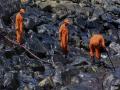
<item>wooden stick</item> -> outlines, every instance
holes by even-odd
[[[30,50],[25,47],[26,46],[21,45],[7,37],[8,36],[4,36],[5,38],[6,39],[10,42],[14,44],[19,46],[20,47],[21,47],[30,54],[35,58],[39,60],[40,60],[41,63],[45,63],[52,64],[52,63],[45,61],[41,59],[30,51]]]
[[[115,67],[112,61],[108,52],[107,50],[106,52],[107,54],[110,62],[112,66],[114,71],[115,71]]]

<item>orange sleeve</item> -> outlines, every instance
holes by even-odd
[[[104,36],[101,36],[102,46],[103,47],[105,48],[106,46],[105,45],[105,41],[103,37]]]
[[[17,14],[16,16],[15,27],[17,29],[19,29],[19,18]]]
[[[68,44],[68,30],[65,31],[67,31],[66,40],[66,44]]]
[[[23,32],[23,18],[20,18],[20,31]]]
[[[62,32],[62,28],[63,30],[62,26],[60,26],[59,33],[59,40],[61,40]]]

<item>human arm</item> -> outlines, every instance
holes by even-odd
[[[18,30],[19,28],[19,19],[17,15],[16,16],[15,25],[15,29]]]
[[[105,38],[104,40],[103,36],[101,36],[101,43],[103,48],[106,48],[105,43]]]
[[[57,40],[61,41],[62,32],[62,28],[60,26],[59,33],[59,39]]]

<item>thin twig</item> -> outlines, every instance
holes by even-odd
[[[30,51],[30,50],[25,47],[26,46],[20,45],[14,41],[9,38],[10,37],[4,36],[5,38],[6,39],[13,44],[18,45],[20,47],[21,47],[30,54],[35,58],[39,60],[40,60],[41,63],[45,63],[52,64],[52,63],[45,61],[41,59]]]

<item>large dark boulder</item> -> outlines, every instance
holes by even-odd
[[[53,12],[57,14],[59,18],[60,19],[66,18],[65,17],[70,15],[75,12],[76,14],[80,13],[80,8],[79,4],[67,2],[63,2],[62,4],[58,4],[57,6],[53,8]]]
[[[50,18],[50,14],[44,12],[40,9],[39,8],[35,8],[27,7],[26,10],[26,12],[24,16],[24,24],[26,29],[35,29],[36,26],[41,25],[39,24],[49,23],[50,19],[49,16]]]
[[[45,57],[47,52],[47,50],[44,46],[39,40],[36,36],[36,34],[32,34],[31,33],[30,38],[29,37],[26,41],[26,47],[30,49],[32,51],[34,51],[32,52],[36,54],[40,57]]]
[[[119,6],[112,5],[107,6],[105,9],[107,9],[105,10],[111,12],[116,15],[119,15],[120,13],[120,8],[119,10],[120,6],[118,5]]]
[[[104,90],[119,90],[120,88],[120,82],[119,73],[113,73],[115,74],[111,74],[107,75],[107,76],[104,80],[103,84]],[[116,72],[119,72],[119,69],[117,69]],[[116,75],[117,75],[117,76],[116,77]]]
[[[0,9],[1,7],[0,13],[1,11],[0,15],[3,19],[5,22],[5,24],[9,25],[7,24],[9,24],[11,20],[10,21],[10,16],[12,16],[15,12],[19,11],[20,7],[20,1],[18,0],[7,0],[7,3],[6,0],[1,0],[0,3]]]
[[[113,18],[114,17],[110,14],[112,13],[104,13],[101,17],[101,18],[103,21],[112,22]]]

